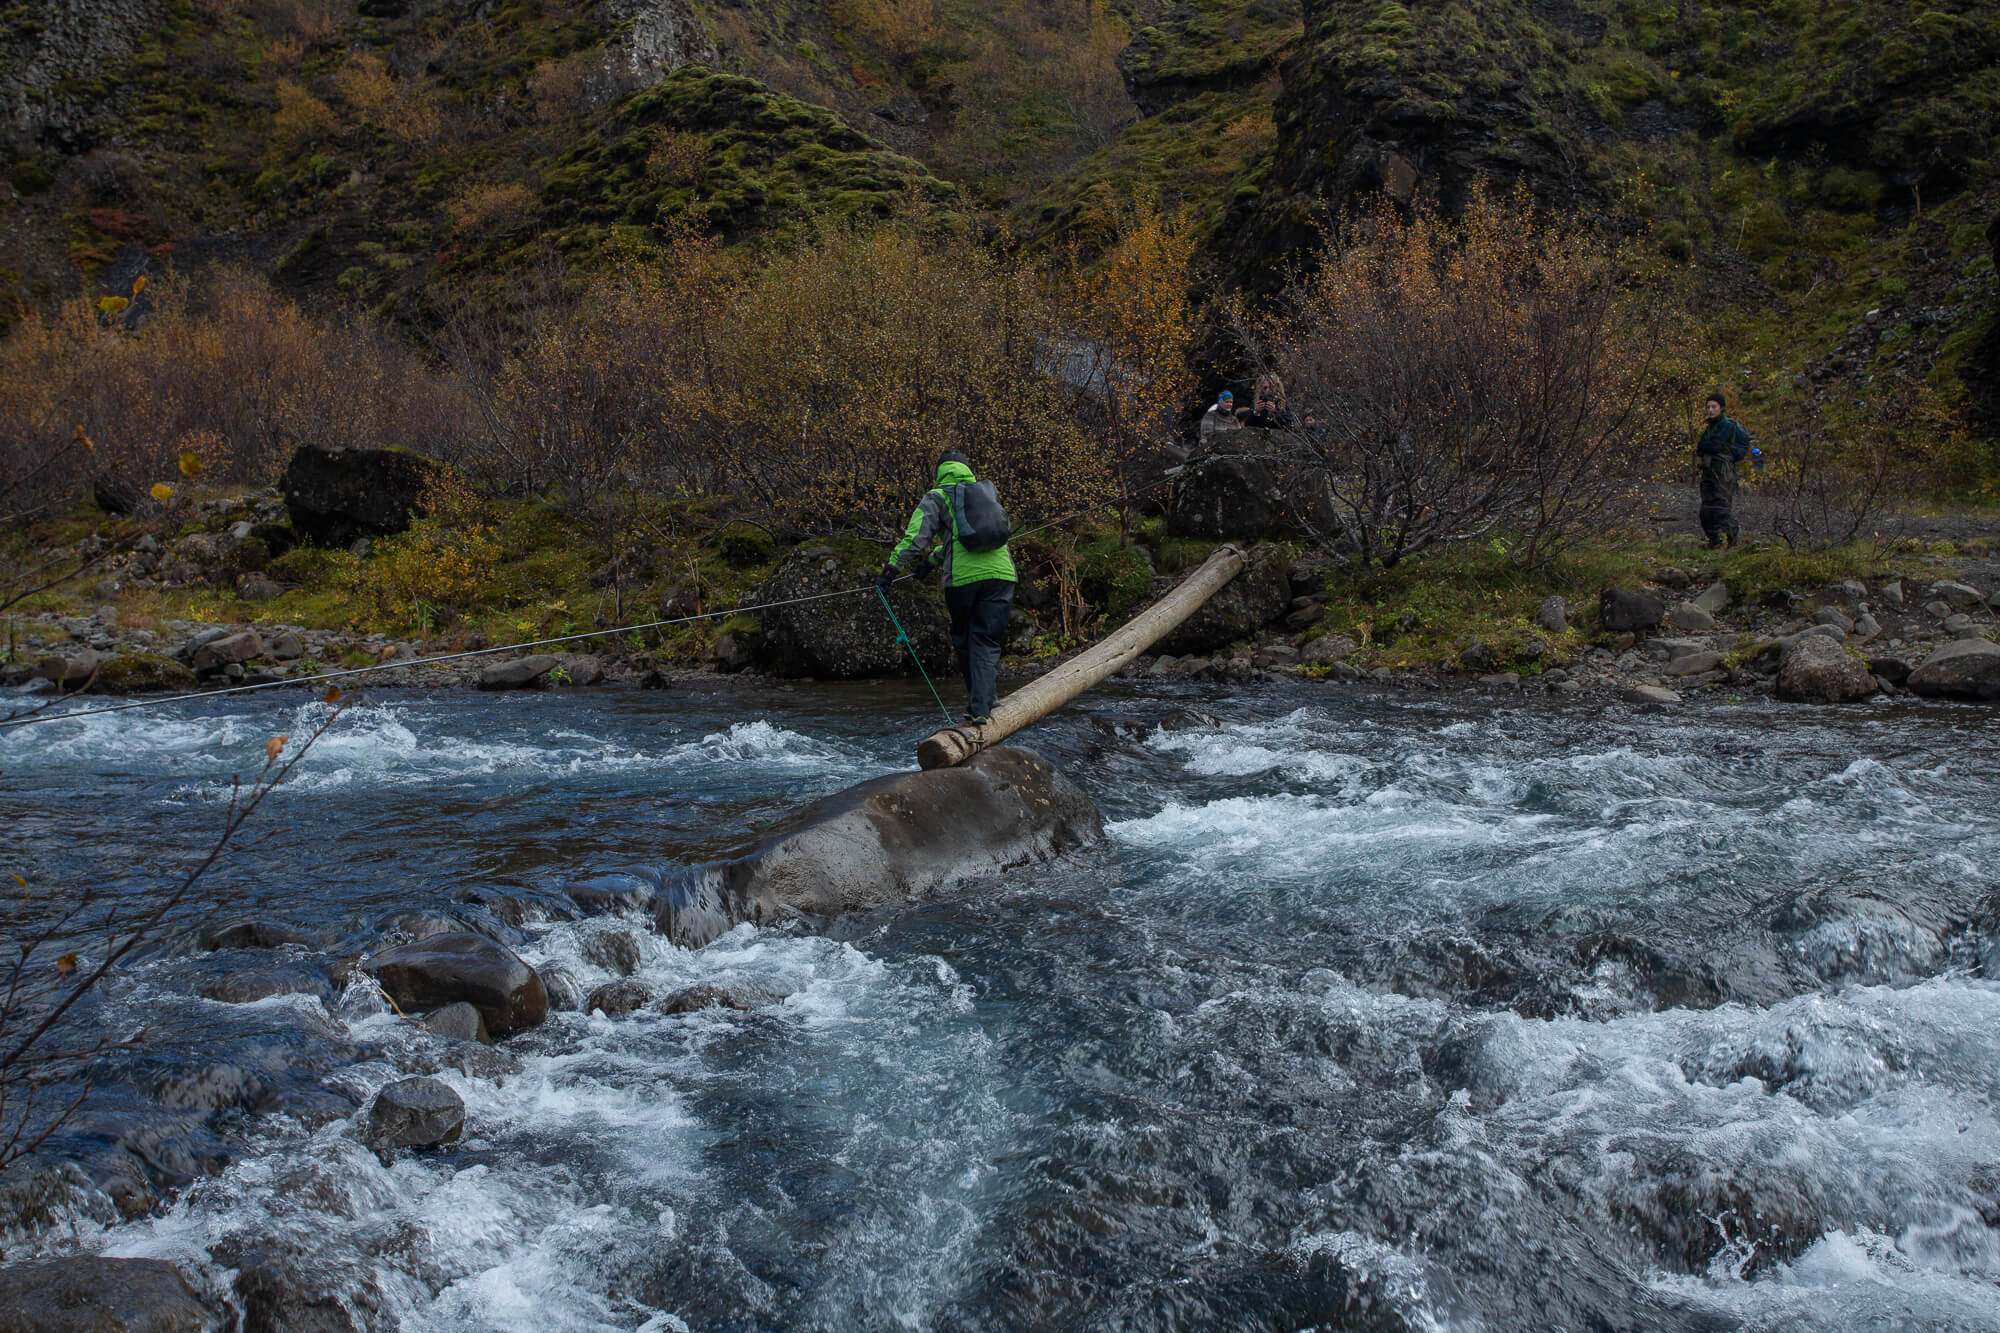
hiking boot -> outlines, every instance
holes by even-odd
[[[969,712],[962,715],[962,721],[968,725],[979,727],[990,724],[992,720],[990,715],[976,715]]]

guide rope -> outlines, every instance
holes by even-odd
[[[954,724],[954,720],[928,675],[908,635],[894,611],[887,597],[885,588],[877,584],[876,591],[896,631],[896,642],[905,647],[937,704],[948,728]]]
[[[0,719],[0,731],[43,723],[111,714],[132,710],[170,706],[179,703],[340,680],[398,670],[415,669],[449,662],[659,629],[842,597],[880,589],[871,584],[765,603],[509,644],[360,666],[229,687],[193,691],[90,708],[70,710],[39,709],[23,716]],[[1135,499],[1172,480],[1193,464],[1184,464],[1168,469],[1159,480],[1127,497],[1116,497],[1045,523],[1009,538],[1014,542],[1126,500]],[[906,646],[950,726],[951,717],[884,594],[883,603],[895,625],[900,643]],[[901,575],[896,582],[917,576]]]

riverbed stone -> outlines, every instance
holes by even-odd
[[[304,966],[276,966],[240,969],[204,984],[199,993],[205,998],[231,1004],[251,1003],[276,996],[290,994],[308,995],[330,1006],[335,998],[335,991],[324,972]]]
[[[651,997],[651,990],[642,983],[627,979],[601,985],[593,991],[585,1002],[583,1008],[586,1013],[601,1012],[610,1017],[623,1016],[643,1007]]]
[[[306,649],[301,635],[294,631],[286,630],[278,633],[266,642],[266,656],[269,660],[281,662],[295,661],[306,656]]]
[[[1707,612],[1712,616],[1717,616],[1731,604],[1731,596],[1725,582],[1716,581],[1691,600],[1692,604]]]
[[[489,1045],[491,1039],[482,1016],[470,1003],[459,1001],[434,1011],[423,1018],[423,1025],[436,1035],[454,1040],[476,1042]]]
[[[399,1080],[383,1088],[370,1106],[365,1138],[370,1147],[381,1153],[399,1147],[433,1147],[457,1142],[463,1130],[465,1113],[464,1101],[450,1086],[435,1078],[418,1076]]]
[[[1714,670],[1722,663],[1723,653],[1712,650],[1685,655],[1670,661],[1664,669],[1664,674],[1670,677],[1686,677]]]
[[[1671,609],[1670,615],[1671,622],[1676,630],[1699,632],[1711,629],[1714,624],[1714,617],[1710,612],[1691,602],[1676,603]]]
[[[1640,684],[1627,687],[1621,696],[1625,702],[1637,704],[1672,705],[1682,702],[1681,696],[1673,690],[1661,686]]]
[[[193,652],[191,664],[197,676],[216,674],[228,666],[254,660],[263,656],[265,650],[260,636],[253,630],[241,630],[200,644]]]
[[[1865,663],[1850,656],[1836,639],[1822,635],[1799,635],[1781,653],[1776,688],[1779,698],[1797,701],[1844,703],[1866,699],[1876,692],[1873,674]]]
[[[1843,636],[1852,632],[1855,622],[1840,610],[1833,607],[1823,607],[1812,616],[1813,624],[1836,627]]]
[[[1881,600],[1890,607],[1900,610],[1905,604],[1905,591],[1903,582],[1899,580],[1892,580],[1884,585],[1880,593]]]
[[[537,968],[538,973],[542,976],[550,1010],[554,1012],[575,1012],[582,1009],[585,997],[582,988],[566,968],[557,963],[545,963]]]
[[[1873,615],[1864,612],[1855,622],[1851,632],[1857,638],[1864,642],[1879,636],[1883,628]]]
[[[758,986],[744,981],[724,980],[699,983],[678,989],[667,996],[660,1007],[667,1014],[684,1014],[712,1008],[724,1008],[746,1012],[780,1003],[780,997]]]
[[[1558,634],[1567,630],[1567,610],[1563,598],[1557,594],[1544,599],[1537,609],[1533,622],[1540,628],[1552,634]]]
[[[470,932],[456,932],[397,945],[366,958],[362,964],[404,1012],[425,1012],[463,999],[478,1009],[490,1032],[497,1037],[541,1023],[546,1015],[548,1002],[545,986],[536,970],[498,942]]]
[[[1909,675],[1906,685],[1915,693],[1935,697],[1983,700],[2000,699],[2000,644],[1975,638],[1957,640],[1941,647],[1924,659]]]
[[[1305,643],[1300,650],[1300,660],[1309,663],[1329,663],[1341,661],[1352,654],[1357,648],[1356,642],[1346,634],[1331,633],[1318,636]],[[1165,656],[1162,661],[1170,663],[1175,659]]]
[[[211,1318],[187,1280],[174,1265],[163,1260],[90,1256],[71,1256],[0,1264],[0,1329],[10,1333],[200,1333],[212,1326]]]
[[[490,691],[532,688],[545,683],[545,678],[559,663],[558,657],[550,654],[533,654],[523,657],[490,664],[481,669],[477,681],[478,689]]]
[[[631,932],[623,930],[601,930],[585,935],[580,942],[580,952],[587,961],[621,976],[629,976],[638,970],[641,960],[641,950],[638,940]]]
[[[311,941],[306,933],[285,922],[259,918],[240,918],[210,925],[202,930],[198,937],[199,946],[206,951],[252,948],[269,949],[291,944],[306,944]]]
[[[1606,587],[1600,591],[1600,619],[1603,629],[1612,632],[1636,632],[1654,628],[1662,622],[1666,611],[1665,603],[1656,595],[1635,589]]]
[[[1967,584],[1954,580],[1940,580],[1931,584],[1929,590],[1936,598],[1943,601],[1955,610],[1969,610],[1983,608],[1985,604],[1984,594]]]
[[[1879,678],[1899,686],[1906,684],[1913,669],[1913,665],[1905,659],[1894,657],[1872,657],[1867,660],[1868,669]]]

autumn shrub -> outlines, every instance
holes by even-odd
[[[1673,290],[1647,281],[1629,242],[1546,220],[1524,199],[1473,198],[1457,222],[1423,206],[1404,216],[1385,202],[1356,217],[1270,318],[1238,321],[1258,368],[1283,380],[1295,424],[1272,446],[1297,518],[1321,544],[1347,558],[1389,566],[1434,546],[1480,539],[1504,541],[1525,564],[1545,561],[1623,512],[1640,482],[1656,477],[1678,445],[1674,417],[1693,383],[1689,322]]]
[[[377,623],[426,630],[475,603],[490,581],[503,551],[496,537],[491,505],[476,493],[461,474],[440,469],[426,485],[419,507],[422,512],[405,531],[378,541],[367,558],[345,565],[340,574],[340,584],[369,610]]]
[[[962,232],[920,216],[865,228],[831,228],[774,256],[725,308],[711,342],[707,389],[686,405],[710,415],[709,449],[723,485],[785,521],[814,532],[849,529],[882,536],[898,527],[945,449],[963,450],[979,474],[997,482],[1016,516],[1059,514],[1106,499],[1113,477],[1100,451],[1078,424],[1055,373],[1060,315],[1040,274],[1024,262],[999,256]]]

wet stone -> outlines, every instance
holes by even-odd
[[[211,1326],[210,1316],[183,1275],[173,1264],[161,1260],[73,1256],[0,1265],[0,1328],[10,1333],[200,1333]]]
[[[471,1004],[461,1001],[434,1011],[423,1018],[423,1025],[432,1032],[448,1039],[486,1044],[491,1040],[481,1014]]]
[[[641,960],[641,952],[638,940],[628,930],[597,931],[585,936],[581,942],[581,953],[586,960],[597,966],[622,976],[630,976],[638,970]]]
[[[643,984],[627,980],[622,980],[599,987],[591,993],[584,1005],[585,1012],[601,1012],[610,1017],[623,1016],[643,1007],[651,997],[651,991]]]
[[[396,946],[373,955],[362,963],[404,1012],[422,1012],[463,999],[479,1009],[490,1033],[497,1037],[541,1023],[547,1011],[547,993],[537,972],[506,947],[479,935],[456,932]]]
[[[398,1147],[433,1147],[456,1142],[462,1133],[465,1107],[460,1096],[447,1085],[434,1078],[416,1077],[399,1080],[382,1089],[369,1109],[366,1142],[379,1153]]]
[[[757,986],[743,982],[722,982],[718,983],[703,983],[682,988],[670,994],[660,1007],[668,1014],[688,1013],[711,1008],[724,1008],[742,1011],[750,1011],[778,1003],[781,998]]]
[[[209,926],[202,931],[199,938],[200,948],[209,951],[253,948],[268,949],[290,944],[309,944],[310,940],[306,933],[284,922],[260,919],[243,919]]]
[[[238,970],[203,985],[200,992],[204,998],[232,1004],[250,1003],[276,996],[290,994],[308,995],[330,1006],[336,998],[333,988],[324,972],[304,967],[267,967]]]

